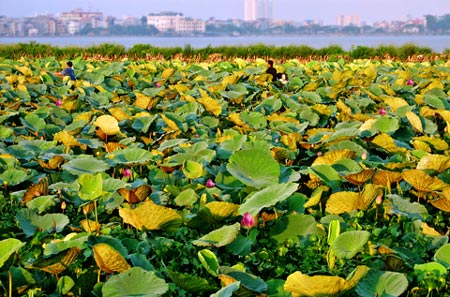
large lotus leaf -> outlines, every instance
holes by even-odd
[[[293,240],[297,244],[306,239],[310,236],[318,236],[322,237],[325,236],[325,231],[320,227],[318,223],[313,216],[307,215],[293,215],[284,216],[280,218],[270,232],[271,237],[279,243],[277,244],[283,244],[289,239]]]
[[[56,195],[46,195],[42,196],[36,197],[26,203],[26,206],[31,209],[35,210],[38,214],[44,213],[44,212],[52,207],[54,207],[59,201],[59,200]]]
[[[239,208],[239,213],[242,215],[248,212],[254,216],[259,213],[260,210],[266,207],[270,207],[289,198],[298,188],[298,184],[294,183],[285,183],[281,184],[276,184],[268,186],[262,190],[252,193],[246,197],[244,202]]]
[[[91,174],[103,172],[109,169],[110,167],[106,162],[97,159],[92,156],[88,156],[84,157],[79,157],[68,162],[61,166],[65,170],[66,170],[72,174],[75,175]]]
[[[177,139],[172,139],[166,140],[163,142],[161,144],[158,148],[157,150],[161,151],[161,152],[167,149],[171,148],[176,147],[188,141],[188,139],[182,138],[175,138]]]
[[[100,269],[107,273],[122,272],[129,270],[130,266],[120,252],[119,252],[113,247],[106,243],[96,243],[92,248],[95,262]]]
[[[120,150],[117,150],[107,154],[105,157],[111,159],[114,163],[118,164],[133,165],[139,164],[143,164],[153,159],[152,153],[144,149],[139,148],[135,147],[131,147]]]
[[[123,218],[124,222],[133,226],[139,230],[156,230],[165,229],[169,231],[173,230],[178,228],[181,223],[181,216],[173,209],[159,205],[155,204],[151,200],[147,200],[134,209],[128,208],[119,208],[119,215]]]
[[[226,218],[232,216],[237,216],[238,214],[239,205],[228,202],[218,201],[213,201],[206,204],[205,207],[208,208],[212,216],[219,218]]]
[[[102,116],[98,117],[94,123],[94,126],[98,127],[107,135],[116,135],[121,133],[118,123],[117,119],[110,115],[100,115]]]
[[[388,200],[390,205],[389,209],[389,213],[407,217],[413,219],[426,220],[424,219],[428,216],[428,212],[425,206],[419,203],[415,202],[411,202],[396,195],[387,195]]]
[[[188,188],[177,195],[174,201],[175,201],[175,204],[179,206],[187,206],[190,208],[192,208],[195,202],[197,202],[199,198],[198,194],[193,189],[189,188]]]
[[[440,173],[443,172],[449,168],[450,168],[450,157],[449,157],[445,155],[432,154],[428,154],[421,158],[417,165],[416,169],[424,170],[429,169],[435,170],[436,171]]]
[[[220,290],[215,293],[210,295],[210,297],[232,297],[237,290],[239,290],[240,286],[240,282],[236,281],[237,282],[233,282],[226,286],[221,288]]]
[[[199,250],[198,255],[199,259],[203,266],[210,274],[214,276],[218,276],[219,264],[217,257],[213,252],[207,249],[204,249],[200,251]]]
[[[196,275],[191,274],[187,274],[173,271],[168,269],[168,274],[171,280],[180,288],[189,292],[195,292],[198,296],[202,296],[206,294],[200,294],[210,291],[218,289],[211,286],[207,280]]]
[[[18,221],[19,225],[27,236],[30,236],[34,234],[36,230],[38,230],[49,233],[54,232],[58,233],[62,231],[69,223],[69,219],[66,215],[62,214],[47,214],[43,216],[38,215],[29,209],[20,209],[17,214],[16,217]]]
[[[401,273],[388,271],[384,272],[377,270],[373,270],[371,269],[364,279],[359,282],[356,287],[356,292],[360,296],[369,296],[392,297],[396,297],[402,295],[406,290],[408,286],[408,280],[405,275]]]
[[[44,258],[40,257],[35,260],[32,265],[32,268],[36,268],[49,273],[56,275],[60,274],[75,261],[78,256],[82,250],[77,247],[73,247],[56,255],[50,256],[52,257]]]
[[[160,116],[168,127],[172,130],[175,131],[179,131],[186,132],[187,127],[186,123],[186,119],[179,115],[172,112],[167,112],[165,113],[161,113]]]
[[[225,246],[229,244],[234,241],[239,233],[240,229],[240,223],[235,223],[234,225],[224,226],[218,229],[214,230],[198,239],[191,242],[195,245],[200,246],[213,246],[220,247]]]
[[[203,167],[200,163],[193,161],[188,160],[184,162],[182,171],[188,179],[195,179],[201,177],[203,174]]]
[[[46,125],[45,120],[41,118],[37,115],[33,113],[34,114],[29,114],[25,116],[26,117],[20,119],[24,126],[34,131],[39,132],[43,129],[44,129]]]
[[[165,280],[156,276],[155,272],[151,271],[147,271],[139,267],[134,267],[117,275],[111,276],[102,287],[102,296],[107,297],[123,297],[130,296],[153,297],[161,296],[168,291],[169,287]]]
[[[372,128],[374,128],[383,133],[386,133],[391,134],[396,132],[399,128],[399,120],[396,118],[394,118],[386,116],[382,116],[373,123]]]
[[[414,267],[414,274],[420,278],[426,276],[440,277],[444,276],[445,277],[447,273],[447,268],[443,265],[441,263],[435,262],[429,262],[427,263],[419,264],[415,264]]]
[[[310,168],[310,169],[314,175],[315,175],[321,179],[324,183],[335,191],[339,189],[341,185],[342,181],[340,174],[329,165],[315,165],[311,167]]]
[[[450,268],[450,244],[446,244],[438,249],[435,253],[434,257],[435,261],[436,261],[442,264],[448,269]]]
[[[366,231],[349,231],[342,233],[332,242],[331,247],[332,251],[338,258],[343,259],[350,259],[354,257],[358,252],[362,251],[364,246],[367,242],[369,238],[370,233]]]
[[[440,109],[447,110],[446,105],[442,98],[446,97],[445,93],[443,97],[439,96],[437,96],[441,94],[432,93],[434,92],[427,92],[423,97],[423,102],[436,109]]]
[[[10,154],[19,159],[30,160],[35,157],[36,153],[37,155],[37,150],[33,150],[22,145],[11,145],[7,147],[6,151]]]
[[[280,166],[278,162],[272,158],[271,153],[255,149],[236,151],[230,158],[226,167],[229,172],[243,183],[247,185],[258,189],[261,188],[278,183],[280,174]]]
[[[244,272],[240,270],[233,268],[225,266],[221,266],[219,269],[219,273],[223,276],[224,275],[231,278],[230,280],[233,282],[238,281],[244,287],[252,292],[261,293],[265,292],[267,289],[267,284],[260,278],[252,274]]]
[[[402,173],[402,178],[417,190],[423,192],[431,192],[436,191],[443,190],[447,188],[450,188],[450,184],[448,184],[436,177],[433,177],[427,174],[423,170],[415,169],[408,170],[404,170]]]
[[[222,159],[229,159],[230,156],[235,152],[241,149],[243,145],[246,141],[247,139],[247,135],[237,134],[236,135],[229,137],[225,136],[225,140],[224,140],[218,145],[217,150],[217,155]]]
[[[184,163],[189,160],[190,161],[201,163],[209,163],[212,161],[216,154],[214,150],[208,149],[208,144],[202,141],[198,142],[191,146],[183,147],[182,149],[178,149],[180,152],[174,155],[170,156],[169,161],[168,159],[168,164],[173,165],[180,165]]]
[[[339,160],[332,165],[331,167],[337,172],[342,175],[345,175],[359,173],[362,169],[362,167],[355,161],[351,159],[345,158],[340,160]]]
[[[102,177],[100,173],[96,174],[97,175],[87,174],[81,175],[78,179],[78,183],[80,186],[78,193],[78,194],[82,200],[86,200],[91,201],[96,199],[100,197],[101,196],[103,191],[102,186],[103,186],[102,181]]]
[[[88,239],[90,235],[87,233],[84,232],[80,233],[70,233],[62,239],[58,240],[54,240],[46,244],[44,250],[43,255],[46,257],[51,255],[55,255],[65,250],[75,247],[82,249],[86,248]]]
[[[17,169],[13,167],[11,167],[3,171],[0,175],[0,181],[2,185],[5,185],[14,186],[19,184],[26,180],[29,177],[27,172],[25,170]]]
[[[0,268],[1,268],[11,255],[18,251],[21,247],[25,245],[26,244],[17,239],[12,238],[8,238],[1,241],[0,242]]]
[[[132,124],[132,128],[138,131],[145,133],[147,133],[151,124],[153,123],[156,118],[156,116],[145,116],[141,117],[135,118]]]
[[[357,266],[353,272],[349,276],[346,280],[337,276],[319,275],[309,276],[298,271],[288,276],[284,286],[284,290],[291,293],[293,297],[299,297],[303,296],[314,297],[337,296],[346,292],[352,289],[365,277],[369,270],[368,266]]]
[[[338,130],[336,126],[336,131],[328,138],[327,138],[325,142],[333,142],[338,140],[342,140],[354,138],[359,136],[361,132],[358,128],[354,127],[351,127],[339,129]]]
[[[222,107],[219,101],[214,99],[210,97],[205,97],[198,99],[198,102],[202,104],[207,111],[217,117],[218,116],[222,113]]]
[[[264,115],[258,112],[241,112],[240,115],[241,120],[243,120],[246,124],[255,129],[264,129],[267,125],[267,121]]]

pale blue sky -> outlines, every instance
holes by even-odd
[[[128,16],[135,16],[140,17],[149,13],[158,13],[162,11],[171,11],[180,12],[189,17],[204,19],[212,17],[222,20],[233,18],[244,19],[243,4],[244,0],[65,0],[0,0],[0,14],[13,17],[26,16],[33,16],[39,13],[55,13],[67,11],[77,8],[81,8],[86,11],[91,10],[102,12],[107,15],[119,17]],[[274,19],[301,21],[308,19],[321,19],[326,24],[335,24],[337,15],[359,15],[361,20],[371,24],[376,21],[387,20],[404,20],[408,17],[421,17],[428,14],[439,16],[450,13],[450,0],[273,0],[274,5],[273,9]]]

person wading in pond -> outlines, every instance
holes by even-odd
[[[60,77],[69,76],[71,80],[75,80],[77,79],[74,71],[72,67],[73,67],[73,63],[70,61],[69,61],[66,63],[67,67],[60,72],[56,73],[56,75]]]
[[[272,77],[272,81],[275,81],[277,78],[277,71],[274,67],[274,62],[272,60],[268,60],[267,63],[268,69],[267,67],[266,73],[271,75]]]

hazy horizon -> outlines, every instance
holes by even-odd
[[[154,2],[149,0],[129,0],[125,2],[117,0],[82,0],[60,1],[56,2],[47,0],[18,0],[12,1],[0,0],[0,14],[9,17],[30,17],[39,14],[49,13],[54,14],[70,11],[79,8],[85,11],[96,11],[101,12],[108,16],[122,17],[127,16],[141,17],[153,13],[168,11],[179,12],[186,16],[205,20],[213,17],[220,20],[244,18],[244,0],[167,0]],[[320,20],[327,24],[336,24],[337,15],[358,15],[361,21],[370,24],[379,21],[405,20],[409,18],[418,18],[428,15],[440,16],[450,13],[450,0],[429,0],[425,2],[421,0],[376,0],[340,0],[338,5],[336,0],[318,0],[312,1],[288,0],[273,0],[273,20],[282,20],[298,21],[309,20]]]

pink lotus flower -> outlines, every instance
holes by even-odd
[[[127,178],[131,177],[132,173],[130,169],[127,168],[123,170],[123,177]]]
[[[57,99],[55,103],[57,107],[58,105],[58,107],[62,106],[62,100],[61,99]]]
[[[161,85],[158,81],[157,83],[156,81],[155,86],[157,88],[161,87]]]
[[[379,113],[381,115],[385,115],[386,114],[386,110],[384,108],[380,108]]]
[[[407,84],[409,86],[413,86],[415,83],[413,79],[408,79]]]
[[[212,179],[208,179],[206,182],[205,186],[208,188],[213,188],[215,185],[214,181]]]
[[[241,226],[244,228],[249,229],[253,227],[255,223],[254,217],[248,212],[246,212],[243,217],[241,221]]]

